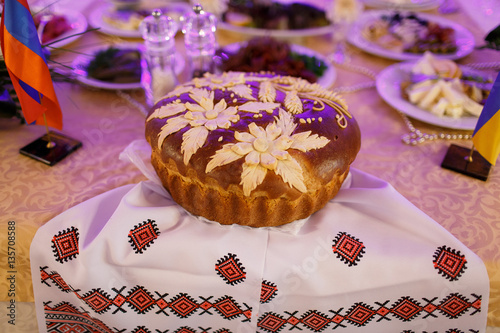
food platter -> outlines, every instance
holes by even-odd
[[[401,90],[401,83],[409,78],[411,69],[415,64],[415,62],[404,62],[389,66],[379,73],[376,82],[376,87],[379,94],[389,105],[406,115],[413,118],[427,123],[446,128],[465,130],[474,130],[478,118],[473,116],[457,118],[442,116],[437,116],[428,111],[422,109],[411,103],[407,100],[403,98]]]
[[[54,14],[57,15],[64,16],[71,28],[62,34],[50,41],[45,42],[44,44],[50,44],[50,48],[61,48],[75,41],[80,38],[82,33],[86,31],[88,26],[87,20],[83,14],[79,12],[71,10],[66,10],[62,13],[55,12]]]
[[[364,12],[353,26],[347,35],[347,41],[353,45],[371,54],[390,59],[402,61],[418,60],[423,54],[417,53],[399,52],[384,48],[371,41],[367,40],[363,35],[363,30],[365,26],[385,15],[392,15],[396,11],[384,10],[374,10]],[[424,13],[418,13],[418,17],[438,24],[444,27],[449,27],[454,29],[457,48],[456,52],[443,54],[435,54],[437,58],[455,60],[465,57],[473,51],[475,46],[475,42],[473,34],[461,25],[445,18],[430,14]],[[409,14],[404,12],[399,12],[403,14]]]
[[[302,55],[306,55],[310,57],[315,57],[323,62],[327,66],[326,70],[320,78],[319,76],[317,83],[326,89],[331,88],[335,82],[337,75],[336,71],[334,67],[328,59],[321,54],[313,50],[303,46],[295,44],[290,44],[291,51]],[[231,53],[236,53],[239,49],[245,45],[244,43],[234,43],[223,47],[224,50]]]
[[[409,10],[418,11],[431,10],[437,8],[440,4],[442,0],[361,0],[365,5],[376,8],[385,9],[394,9]]]
[[[260,6],[267,7],[276,4],[278,9],[275,8],[272,10],[277,11],[282,20],[279,25],[281,29],[274,29],[251,26],[243,26],[225,21],[223,18],[219,19],[217,28],[224,31],[231,32],[252,37],[262,37],[264,36],[277,38],[288,39],[323,35],[331,33],[335,25],[331,22],[322,21],[321,24],[331,23],[327,25],[318,26],[319,22],[308,21],[312,17],[317,17],[318,14],[328,21],[328,14],[327,7],[330,6],[330,2],[321,0],[296,1],[284,0],[273,0],[271,1],[264,1],[257,5],[253,5],[251,9],[255,9]],[[262,16],[256,13],[250,13],[244,10],[244,16],[248,16],[252,21],[256,18],[274,20],[280,19],[276,16],[266,15]],[[307,28],[303,25],[299,25],[294,29],[286,29],[295,20],[287,15],[301,17],[302,24],[315,25]],[[305,7],[286,8],[290,5],[299,5]],[[227,17],[228,12],[222,14],[222,17]],[[269,14],[266,10],[262,12]],[[255,21],[250,24],[255,25]],[[255,15],[253,19],[251,15]],[[281,8],[282,5],[286,7]],[[311,14],[309,10],[313,11]]]
[[[126,90],[141,89],[142,87],[141,82],[119,83],[108,82],[88,77],[85,68],[94,57],[95,54],[100,51],[109,48],[111,45],[104,45],[86,51],[86,54],[82,54],[75,58],[72,64],[73,72],[76,76],[76,80],[83,84],[91,87],[109,90]],[[174,70],[177,76],[180,74],[184,68],[185,64],[184,58],[180,55],[176,53]],[[142,44],[136,43],[123,43],[112,45],[114,47],[124,49],[142,49]]]
[[[110,15],[114,10],[113,4],[104,4],[96,7],[90,14],[88,18],[90,25],[95,28],[99,28],[99,31],[106,34],[120,37],[131,38],[140,38],[141,36],[139,29],[124,29],[106,22],[106,15]],[[177,20],[181,16],[188,12],[191,8],[188,3],[178,2],[168,2],[157,8],[164,8],[164,14]]]

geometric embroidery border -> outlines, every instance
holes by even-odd
[[[333,242],[332,249],[339,259],[349,266],[353,266],[357,265],[360,260],[363,256],[365,252],[365,247],[363,243],[358,239],[352,236],[345,232],[339,232]]]
[[[111,329],[98,319],[90,317],[86,311],[79,311],[76,307],[68,302],[63,302],[53,307],[49,306],[51,302],[47,302],[44,307],[47,332],[49,333],[72,332],[92,332],[107,333],[126,332],[126,330],[122,330],[115,328]],[[164,332],[195,333],[232,333],[228,329],[222,328],[221,329],[205,328],[199,330],[191,328],[187,326],[182,326],[175,330],[168,330]],[[129,332],[131,333],[152,333],[153,331],[144,326],[138,326]]]
[[[366,326],[373,322],[396,319],[405,322],[410,322],[419,317],[427,318],[431,317],[436,318],[440,315],[451,319],[455,319],[469,312],[471,316],[481,311],[481,303],[482,297],[472,293],[472,300],[458,293],[452,293],[441,299],[435,297],[431,299],[423,298],[419,301],[407,296],[401,297],[392,303],[388,300],[371,304],[360,302],[335,310],[330,309],[327,314],[317,310],[309,310],[302,314],[297,311],[281,314],[270,312],[262,314],[258,319],[258,327],[264,331],[272,333],[279,332],[284,329],[293,330],[308,330],[314,332],[320,332],[327,328],[333,329],[344,328],[348,325],[359,327]],[[252,308],[245,303],[241,306],[230,296],[226,295],[219,298],[196,296],[180,293],[170,298],[168,293],[151,292],[142,286],[135,286],[127,292],[125,286],[120,289],[112,288],[114,295],[110,295],[99,288],[94,289],[84,294],[66,284],[57,272],[47,272],[47,267],[41,267],[42,282],[50,286],[49,281],[65,292],[72,292],[95,312],[101,314],[111,310],[114,314],[120,311],[126,313],[125,305],[140,315],[154,310],[156,314],[162,314],[168,316],[167,310],[180,318],[187,318],[196,313],[200,315],[217,313],[223,318],[229,320],[241,318],[242,322],[247,322],[251,320]],[[449,333],[460,333],[451,329]],[[61,289],[61,285],[68,286]]]
[[[321,332],[327,328],[331,329],[344,328],[348,325],[359,327],[368,326],[371,321],[379,322],[383,320],[389,321],[393,318],[406,322],[410,322],[420,316],[437,318],[439,314],[450,319],[455,319],[470,311],[471,316],[481,311],[481,296],[472,293],[473,300],[469,301],[466,297],[457,293],[452,293],[439,302],[437,297],[430,300],[423,298],[421,303],[407,296],[402,297],[391,305],[387,299],[384,303],[376,302],[373,306],[360,301],[347,308],[341,308],[337,311],[331,310],[326,314],[316,310],[309,310],[301,315],[298,311],[281,314],[270,312],[262,314],[258,320],[258,327],[267,332],[276,333],[286,329],[290,331],[295,329],[316,332]],[[455,329],[449,329],[449,333],[460,333]]]
[[[62,291],[75,293],[76,297],[85,303],[95,313],[102,314],[110,311],[114,314],[118,312],[127,313],[126,307],[130,308],[138,314],[143,314],[153,311],[157,314],[169,315],[168,311],[180,318],[187,318],[196,313],[200,315],[218,313],[223,319],[230,320],[240,318],[242,322],[246,322],[250,321],[252,313],[252,308],[245,303],[241,305],[232,297],[227,295],[217,298],[213,296],[207,297],[200,296],[196,297],[183,293],[179,293],[170,298],[168,293],[151,292],[143,286],[135,286],[127,291],[125,286],[120,289],[112,288],[114,295],[110,295],[100,288],[96,288],[84,293],[79,290],[67,285],[57,272],[47,272],[48,267],[41,267],[42,282],[49,287],[51,282],[60,288],[61,283],[68,287]]]
[[[74,332],[94,332],[105,333],[126,332],[126,330],[114,328],[112,330],[101,321],[96,318],[90,317],[88,313],[84,310],[80,311],[73,305],[68,302],[62,302],[56,306],[50,307],[50,301],[44,304],[45,317],[47,333]],[[197,330],[187,326],[183,326],[173,330],[167,330],[163,332],[184,333],[232,333],[230,330],[223,328],[215,330],[211,327],[207,328],[200,328]],[[129,332],[131,333],[153,333],[153,331],[144,326],[138,326]],[[446,331],[445,333],[466,333],[454,328]],[[406,330],[400,333],[417,333],[414,331],[410,330]],[[478,333],[478,330],[471,330],[467,333]],[[316,329],[315,332],[319,332],[323,329]],[[263,327],[259,327],[267,331],[270,330]],[[420,333],[432,333],[424,331]],[[277,332],[277,330],[272,330],[272,332]],[[157,330],[155,332],[161,332]]]
[[[79,236],[78,229],[73,226],[62,231],[59,231],[57,235],[54,235],[52,239],[52,247],[56,262],[57,261],[63,263],[73,259],[79,254]]]
[[[467,260],[465,259],[465,255],[461,255],[460,251],[445,246],[441,246],[436,250],[434,254],[434,258],[433,262],[434,266],[442,276],[451,281],[455,281],[459,279],[467,267],[466,266]]]

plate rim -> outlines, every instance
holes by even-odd
[[[92,10],[88,16],[89,23],[100,32],[110,35],[121,37],[127,37],[132,38],[137,37],[141,37],[140,31],[136,30],[127,30],[116,28],[108,24],[103,20],[103,16],[105,12],[108,8],[112,7],[112,5],[106,3],[99,6],[97,6],[93,11]]]
[[[119,37],[132,38],[138,38],[142,37],[140,30],[130,30],[120,29],[108,24],[103,20],[103,16],[113,5],[109,3],[104,3],[99,5],[93,10],[88,14],[88,20],[90,24],[95,28],[99,29],[98,31],[106,34]],[[168,2],[164,5],[184,7],[188,10],[189,6],[187,3],[176,1],[172,2]]]
[[[140,50],[142,43],[134,42],[121,42],[123,43],[101,45],[86,49],[84,52],[88,52],[88,54],[79,54],[72,62],[72,71],[75,76],[77,81],[91,87],[109,90],[127,90],[142,89],[142,82],[122,83],[112,83],[90,78],[83,74],[82,75],[83,70],[78,68],[78,67],[88,63],[96,52],[107,49],[112,46],[119,48],[136,48]],[[176,51],[175,58],[176,63],[175,70],[176,75],[179,75],[185,67],[185,59]]]
[[[61,48],[75,41],[81,37],[81,35],[79,35],[68,37],[75,34],[81,34],[87,30],[88,26],[88,22],[85,16],[81,12],[74,10],[68,9],[63,11],[55,11],[54,14],[66,17],[67,20],[70,16],[74,18],[70,23],[71,25],[78,24],[77,28],[68,30],[53,40],[49,41],[43,44],[50,44],[49,47],[52,48]],[[56,41],[61,38],[65,38],[64,40]]]
[[[233,25],[227,22],[219,20],[217,26],[219,28],[222,30],[238,33],[251,36],[267,36],[281,38],[287,38],[302,37],[323,35],[328,34],[332,32],[334,28],[334,23],[326,26],[313,28],[292,30],[267,29],[263,29],[250,27],[245,27]]]
[[[364,12],[357,21],[351,28],[347,36],[347,41],[353,45],[368,53],[388,59],[402,61],[418,60],[423,54],[406,53],[402,52],[397,52],[385,49],[363,38],[361,32],[364,26],[370,19],[379,17],[384,14],[397,12],[394,10],[370,10]],[[449,19],[428,13],[418,13],[417,16],[443,25],[448,27],[452,27],[459,36],[457,36],[457,44],[459,44],[459,50],[450,54],[432,54],[436,57],[442,59],[456,60],[464,57],[468,55],[474,50],[475,44],[475,39],[472,33],[465,27]],[[406,14],[411,13],[411,11],[401,10],[400,13]],[[464,47],[460,48],[460,44]]]
[[[366,5],[371,6],[377,8],[384,8],[386,9],[391,8],[395,8],[403,10],[413,10],[422,11],[431,10],[437,8],[441,2],[441,0],[428,0],[422,4],[405,3],[401,4],[393,3],[387,1],[381,0],[361,0]]]
[[[473,116],[457,118],[453,118],[445,116],[441,117],[434,115],[428,111],[422,109],[401,97],[401,89],[399,86],[403,78],[402,76],[398,76],[401,80],[388,79],[388,77],[392,77],[397,76],[397,71],[409,71],[416,61],[409,61],[394,64],[389,66],[384,69],[377,75],[376,84],[376,89],[380,97],[393,108],[410,117],[416,119],[425,123],[445,128],[459,130],[474,130],[477,122],[478,118]],[[398,97],[394,97],[390,92],[394,93],[397,91]],[[397,89],[388,89],[388,87],[393,87],[397,85]]]
[[[323,76],[319,77],[316,83],[320,84],[324,89],[331,89],[335,83],[337,78],[337,72],[331,61],[328,60],[326,56],[314,50],[299,44],[289,43],[291,50],[303,54],[310,56],[314,56],[322,60],[328,67]],[[230,48],[241,48],[243,45],[248,43],[248,41],[242,41],[229,44],[221,47],[221,49]],[[326,77],[328,73],[329,78]]]

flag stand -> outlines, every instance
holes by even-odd
[[[41,137],[32,142],[20,149],[20,153],[46,164],[50,166],[54,165],[82,146],[81,142],[63,134],[54,132],[49,130],[46,119],[44,114],[46,133]]]
[[[49,150],[50,149],[54,148],[57,144],[53,139],[47,123],[47,121],[45,113],[43,115],[46,130],[47,134],[47,142],[46,146]]]
[[[452,144],[449,148],[441,165],[444,168],[469,176],[484,181],[488,180],[487,179],[492,165],[474,149],[473,145],[471,149]]]

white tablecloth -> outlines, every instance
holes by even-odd
[[[483,262],[448,232],[405,199],[386,182],[353,169],[349,182],[328,205],[305,221],[295,222],[286,229],[225,226],[193,217],[172,201],[167,192],[153,180],[118,188],[73,207],[47,223],[38,230],[31,247],[31,266],[40,332],[61,332],[69,328],[101,332],[293,332],[331,332],[485,332],[490,283]]]

